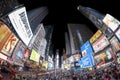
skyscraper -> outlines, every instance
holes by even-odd
[[[67,32],[65,32],[65,42],[66,54],[68,57],[71,53],[70,44],[70,40]]]
[[[68,24],[68,29],[69,35],[70,39],[69,37],[70,41],[70,44],[71,54],[74,54],[79,52],[80,50],[80,46],[89,39],[90,39],[90,38],[93,34],[93,33],[86,25],[82,24]]]
[[[59,49],[56,50],[55,61],[55,68],[58,69],[59,67]]]
[[[46,55],[45,59],[47,60],[49,55],[52,57],[53,52],[53,48],[52,41],[51,41],[54,27],[53,25],[46,25],[44,26],[45,30],[46,33],[45,38],[47,42],[45,53],[45,57]]]

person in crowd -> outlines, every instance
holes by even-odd
[[[3,75],[1,73],[0,75],[0,80],[2,80],[3,79]]]

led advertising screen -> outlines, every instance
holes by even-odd
[[[11,34],[6,42],[3,47],[1,51],[3,53],[7,55],[7,56],[11,56],[14,49],[16,45],[19,40],[14,34]]]
[[[24,45],[22,41],[19,41],[16,47],[15,48],[15,49],[12,56],[13,61],[15,64],[23,66],[24,60],[23,62],[24,56],[24,54],[26,46]]]
[[[0,51],[2,49],[5,43],[9,37],[12,33],[6,24],[1,21],[0,22]]]
[[[104,51],[95,56],[94,58],[96,65],[98,68],[103,65],[107,63],[112,61],[114,56],[113,55],[114,53],[112,49],[110,48],[109,48]]]
[[[98,52],[102,50],[109,45],[109,42],[105,35],[102,35],[101,37],[96,40],[97,41],[93,43],[92,46],[95,53]]]
[[[22,8],[17,9],[9,14],[8,16],[15,30],[23,42],[28,46],[29,43],[33,35],[33,34],[30,27],[27,16],[26,12],[26,8],[24,7],[20,7]]]
[[[91,44],[95,42],[102,34],[103,33],[99,30],[89,39],[91,40],[89,40]]]
[[[27,59],[28,59],[30,54],[30,50],[27,48],[26,48],[24,53],[24,57]]]
[[[78,60],[80,61],[78,61],[81,67],[81,68],[85,68],[90,67],[94,65],[95,65],[93,57],[93,51],[91,46],[88,40],[82,47],[81,45],[82,57],[82,58]]]
[[[120,28],[115,32],[117,33],[115,33],[118,39],[120,40]]]
[[[113,33],[111,29],[104,24],[102,30],[102,31],[106,36],[109,40],[113,35]]]
[[[105,64],[105,58],[106,56],[104,52],[102,53],[101,53],[98,55],[94,57],[95,61],[97,67],[102,65]]]
[[[120,24],[120,22],[112,16],[110,14],[106,14],[106,15],[103,20],[103,21],[113,32],[117,29]]]
[[[115,52],[116,52],[120,51],[120,43],[115,36],[111,38],[110,42]]]
[[[30,56],[30,60],[32,60],[38,62],[39,62],[40,58],[40,54],[38,53],[37,53],[33,48]]]

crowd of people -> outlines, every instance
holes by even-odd
[[[114,64],[111,65],[101,69],[97,69],[89,73],[83,74],[85,75],[80,76],[80,80],[120,80],[120,67],[117,65],[112,65]]]
[[[47,74],[46,75],[38,76],[35,78],[33,79],[36,80],[120,80],[120,65],[116,63],[112,63],[107,66],[99,68],[94,68],[94,70],[90,71],[85,70],[85,69],[79,71],[63,70],[65,71],[61,70],[57,70],[56,72],[53,71],[52,73],[50,72]],[[0,80],[31,80],[32,78],[32,76],[28,77],[25,77],[21,78],[22,75],[17,76],[17,79],[16,76],[19,72],[17,71],[15,66],[13,65],[8,64],[10,63],[2,63],[4,64],[0,65]]]
[[[52,73],[49,77],[48,75],[46,76],[41,76],[44,77],[39,80],[120,80],[120,66],[116,63],[112,63],[108,65],[103,67],[94,69],[95,70],[89,71],[83,70],[75,72],[71,71],[68,71],[67,73],[65,72],[61,72],[63,73],[59,72],[55,77],[55,73]]]
[[[15,66],[3,61],[1,65],[0,66],[0,80],[14,80],[16,75],[17,71],[15,67]]]

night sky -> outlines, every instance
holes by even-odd
[[[120,16],[119,5],[116,4],[119,3],[118,0],[19,0],[19,2],[25,5],[27,10],[29,10],[39,7],[43,6],[47,6],[49,11],[49,13],[43,21],[43,23],[47,24],[48,25],[54,25],[55,27],[53,34],[53,36],[52,41],[54,45],[54,49],[60,49],[61,52],[64,47],[65,49],[64,39],[65,41],[64,37],[64,33],[66,30],[67,23],[72,23],[85,24],[95,33],[97,30],[93,24],[77,10],[77,6],[81,5],[86,7],[90,7],[104,14],[108,13],[110,14],[119,20],[120,20]]]

